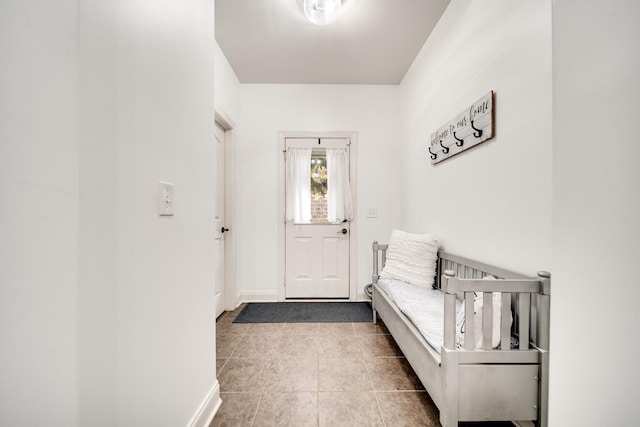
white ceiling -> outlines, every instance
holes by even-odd
[[[318,26],[307,22],[301,7],[302,0],[215,0],[215,28],[217,41],[241,83],[334,84],[398,84],[401,80],[447,6],[450,0],[343,0],[342,12],[335,23],[325,26]]]

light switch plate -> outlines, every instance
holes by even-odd
[[[373,207],[371,207],[367,209],[367,218],[377,218],[377,208]]]
[[[159,181],[158,186],[158,216],[174,216],[174,185],[171,183]]]

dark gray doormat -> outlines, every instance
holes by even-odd
[[[372,310],[369,302],[278,302],[276,303],[248,303],[236,317],[232,323],[317,323],[338,322],[372,322]]]

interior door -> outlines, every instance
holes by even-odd
[[[286,149],[297,148],[310,148],[312,151],[309,170],[310,189],[308,197],[310,206],[310,220],[290,220],[286,222],[285,231],[285,298],[349,298],[350,285],[349,280],[350,252],[350,225],[348,220],[330,221],[327,213],[328,185],[327,181],[330,174],[327,168],[327,149],[344,149],[348,155],[346,164],[348,169],[349,140],[344,138],[311,139],[299,138],[287,138]],[[288,174],[286,180],[292,177]],[[285,169],[290,166],[285,164]]]
[[[225,290],[225,233],[229,232],[225,226],[225,219],[224,215],[225,211],[225,131],[220,124],[216,121],[215,138],[216,150],[215,148],[216,180],[215,213],[214,219],[215,225],[214,251],[215,281],[215,307],[216,317],[221,315],[225,308],[224,288]]]

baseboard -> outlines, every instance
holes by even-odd
[[[214,385],[202,403],[200,407],[188,425],[188,427],[209,427],[222,402],[220,396],[219,382],[216,380]]]
[[[242,292],[240,298],[240,302],[278,302],[277,296],[277,292]]]
[[[273,292],[242,292],[239,297],[239,301],[242,303],[255,302],[278,302],[277,293]],[[356,301],[361,302],[369,302],[370,298],[363,292],[358,292],[356,296]],[[305,299],[305,301],[335,301],[335,299]]]
[[[361,302],[369,302],[372,300],[363,292],[358,292],[356,297],[356,301]]]

